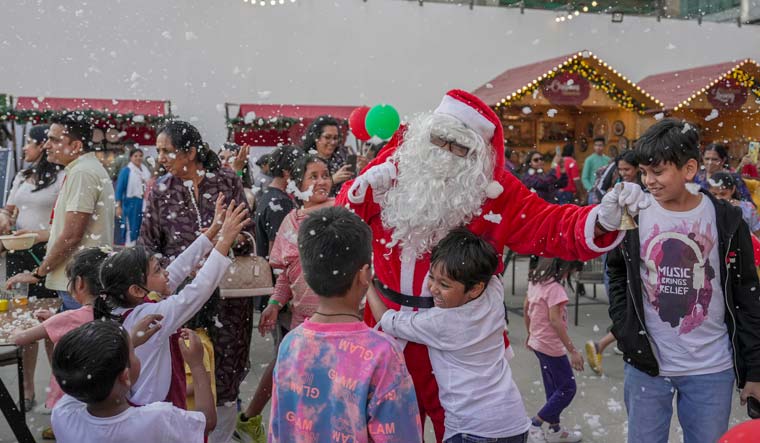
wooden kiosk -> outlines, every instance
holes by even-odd
[[[648,127],[654,122],[653,112],[659,112],[663,104],[588,50],[579,52],[507,70],[492,80],[476,89],[474,93],[494,109],[501,118],[504,128],[506,148],[523,152],[533,149],[552,156],[557,146],[562,146],[568,142],[576,142],[575,158],[581,163],[592,151],[589,147],[595,137],[605,137],[607,145],[606,153],[611,156],[631,147],[632,142]]]
[[[740,60],[653,75],[645,78],[638,85],[646,89],[663,102],[665,115],[686,120],[700,128],[701,141],[705,144],[712,142],[722,143],[728,146],[730,155],[735,165],[747,151],[749,141],[760,141],[760,66],[753,59]]]

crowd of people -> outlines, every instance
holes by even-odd
[[[581,441],[581,433],[562,424],[561,416],[577,392],[574,371],[584,370],[584,356],[568,335],[566,283],[582,262],[605,254],[611,328],[602,341],[584,344],[590,368],[601,374],[603,349],[616,341],[624,360],[629,443],[667,442],[675,394],[686,443],[717,441],[727,430],[734,388],[741,388],[741,402],[760,397],[760,302],[752,233],[760,231],[760,219],[750,189],[751,161],[744,157],[737,173],[729,169],[727,149],[719,144],[700,149],[699,132],[686,122],[663,118],[646,131],[633,148],[610,160],[603,138],[594,140],[594,151],[579,168],[571,141],[550,157],[533,150],[521,160],[515,151],[505,151],[502,124],[489,106],[467,92],[452,89],[433,112],[415,117],[386,144],[367,146],[366,156],[347,153],[341,123],[325,115],[312,122],[299,145],[280,146],[255,161],[259,172],[254,175],[248,147],[227,143],[215,152],[191,123],[171,120],[157,132],[157,161],[149,167],[140,148],[127,151],[110,174],[92,151],[92,124],[76,113],[62,113],[45,126],[32,127],[24,153],[28,167],[18,174],[0,216],[1,231],[36,234],[36,245],[28,251],[8,251],[9,285],[29,283],[31,296],[60,298],[61,310],[35,312],[41,325],[14,333],[13,341],[23,347],[27,374],[20,406],[28,411],[36,404],[33,380],[38,343],[44,340],[53,372],[44,406],[52,409],[52,425],[42,436],[63,441],[422,442],[424,425],[429,418],[438,442],[552,443]],[[528,348],[539,360],[547,402],[530,416],[512,374],[501,273],[505,249],[532,256],[524,312]],[[274,291],[268,298],[222,298],[219,289],[231,266],[229,255],[266,257],[273,271]],[[274,337],[274,350],[249,405],[240,404],[240,387],[249,370],[253,330]],[[636,229],[620,230],[626,216],[636,217]],[[261,417],[271,401],[270,422]]]

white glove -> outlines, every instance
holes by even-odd
[[[622,218],[623,208],[627,206],[628,212],[631,216],[637,215],[640,209],[648,207],[651,203],[649,194],[646,194],[638,184],[625,182],[617,184],[605,194],[599,206],[598,221],[604,229],[611,231],[615,231],[619,228]]]
[[[352,203],[357,204],[363,203],[365,198],[366,192],[368,187],[372,188],[374,195],[379,195],[388,191],[392,185],[393,181],[396,177],[396,166],[390,160],[386,162],[372,167],[355,179],[348,193],[348,198]]]

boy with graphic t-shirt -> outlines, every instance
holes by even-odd
[[[274,375],[269,443],[289,442],[312,443],[330,441],[364,443],[406,443],[422,441],[420,417],[413,385],[400,348],[393,338],[368,327],[359,316],[359,305],[372,280],[370,267],[372,252],[372,238],[370,229],[359,217],[342,207],[329,207],[314,212],[301,224],[298,237],[299,253],[305,280],[319,297],[318,307],[312,317],[286,335],[279,349]]]
[[[691,192],[688,188],[699,168],[699,135],[692,125],[673,119],[666,119],[658,122],[645,132],[636,145],[643,181],[653,198],[652,204],[638,213],[638,228],[628,232],[622,244],[608,255],[610,313],[613,323],[612,332],[625,356],[625,402],[628,414],[628,443],[668,442],[673,396],[677,392],[678,415],[686,443],[716,441],[727,430],[734,382],[740,388],[742,405],[749,395],[760,400],[760,287],[755,269],[750,234],[739,209],[704,192]],[[609,192],[600,204],[611,206],[618,204],[615,192]]]

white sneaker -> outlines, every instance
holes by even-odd
[[[531,425],[528,434],[528,443],[545,443],[547,442],[544,431],[541,427],[536,427],[538,426]]]
[[[558,431],[554,432],[550,427],[545,434],[545,438],[547,443],[576,443],[582,441],[582,436],[580,432],[569,430],[561,426]]]

